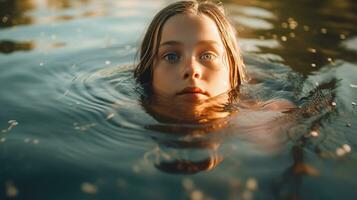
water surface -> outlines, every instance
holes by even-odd
[[[0,4],[0,107],[0,199],[224,199],[355,199],[357,157],[355,151],[357,143],[356,131],[357,121],[357,69],[356,2],[352,0],[336,1],[265,1],[261,0],[245,1],[223,1],[230,19],[237,28],[239,41],[247,68],[252,80],[241,88],[242,101],[232,105],[238,112],[214,124],[201,127],[160,122],[148,113],[140,103],[140,92],[132,77],[132,71],[139,42],[148,23],[158,9],[172,1],[146,1],[82,0],[78,1],[56,0],[2,0]],[[298,107],[290,112],[268,111],[269,103],[280,99],[287,99]],[[262,103],[254,109],[245,105],[244,99]]]

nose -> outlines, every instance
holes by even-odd
[[[194,56],[191,57],[186,60],[183,72],[183,74],[182,78],[185,79],[200,79],[202,76],[202,70],[200,65],[196,60]]]

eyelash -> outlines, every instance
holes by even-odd
[[[182,58],[175,52],[171,52],[167,53],[163,55],[163,59],[170,63],[176,63]],[[173,56],[172,55],[177,57],[177,59],[173,61],[168,59],[169,56]]]
[[[203,59],[204,56],[210,56],[210,58],[208,60],[211,61],[216,59],[217,57],[218,56],[214,53],[210,52],[207,52],[203,53],[200,57],[201,60],[207,61],[207,59],[208,58]]]
[[[176,63],[180,61],[182,56],[178,55],[178,53],[174,52],[170,52],[168,53],[167,53],[163,55],[163,59],[170,63]],[[216,59],[217,57],[218,56],[214,53],[210,52],[205,52],[200,55],[200,60],[205,61],[211,61]],[[176,59],[174,60],[170,60],[169,57],[170,56],[176,56]],[[204,58],[204,56],[209,56],[209,58]]]

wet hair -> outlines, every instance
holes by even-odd
[[[158,51],[164,25],[169,18],[179,14],[188,14],[205,15],[214,21],[220,34],[221,39],[226,51],[230,70],[230,79],[231,89],[235,88],[246,80],[244,66],[238,46],[236,38],[236,31],[225,16],[224,10],[221,4],[217,4],[206,0],[202,1],[191,0],[187,1],[181,1],[173,3],[164,8],[156,14],[149,26],[145,35],[138,53],[139,53],[139,62],[136,66],[134,73],[135,80],[144,86],[151,88],[153,77],[153,64]]]

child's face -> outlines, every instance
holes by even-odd
[[[168,19],[163,27],[161,40],[159,44],[159,50],[154,62],[153,71],[153,92],[158,95],[177,100],[184,100],[192,102],[196,102],[216,96],[229,90],[230,89],[229,68],[228,62],[224,46],[221,40],[219,32],[214,21],[205,15],[185,14],[178,14]]]

